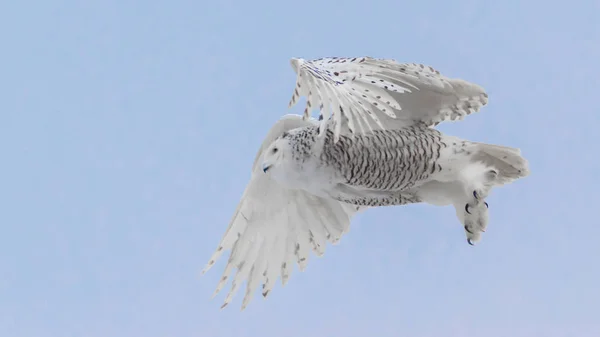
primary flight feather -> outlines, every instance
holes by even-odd
[[[289,106],[293,106],[302,95],[307,98],[304,119],[309,118],[311,110],[318,109],[323,117],[322,124],[327,123],[331,115],[337,125],[346,127],[350,133],[370,131],[375,128],[386,129],[399,128],[419,122],[431,126],[443,121],[461,119],[469,114],[477,111],[489,101],[487,95],[481,86],[458,79],[449,79],[433,68],[422,64],[408,63],[398,64],[394,60],[360,57],[356,58],[324,58],[311,61],[300,59],[292,59],[291,64],[297,74],[296,86]],[[334,138],[339,138],[342,128],[334,131]]]
[[[518,149],[469,141],[443,134],[432,127],[443,121],[461,119],[487,105],[487,95],[481,87],[463,80],[447,78],[431,67],[417,64],[399,64],[392,60],[362,57],[358,58],[324,58],[311,61],[292,59],[292,66],[298,75],[290,107],[302,97],[306,97],[306,107],[303,116],[287,115],[275,123],[261,145],[253,165],[251,178],[224,236],[203,272],[211,268],[225,250],[232,250],[215,294],[221,290],[235,268],[231,289],[223,306],[228,304],[243,282],[247,282],[242,308],[247,307],[257,287],[262,286],[262,295],[266,297],[279,277],[286,284],[296,263],[304,271],[312,250],[317,256],[323,255],[327,242],[336,244],[348,230],[352,217],[358,212],[370,207],[401,205],[423,202],[439,206],[453,205],[470,244],[478,241],[488,222],[488,205],[485,199],[493,187],[511,182],[529,174],[528,165]],[[320,122],[311,117],[312,109],[320,110]]]

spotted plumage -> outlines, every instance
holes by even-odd
[[[333,132],[328,131],[322,151],[318,152],[322,165],[334,167],[342,183],[367,188],[385,190],[405,190],[426,179],[431,175],[442,170],[438,162],[442,149],[449,147],[442,139],[441,132],[421,124],[400,129],[388,131],[376,130],[371,133],[354,137],[342,136],[337,143],[333,141]],[[315,156],[314,148],[317,147],[318,128],[314,126],[309,126],[284,135],[280,139],[286,140],[291,147],[291,154],[292,158],[302,164]]]
[[[296,104],[302,96],[307,98],[303,115],[287,115],[275,123],[263,141],[254,161],[251,178],[226,232],[204,271],[209,270],[226,250],[231,251],[225,270],[217,285],[216,294],[224,287],[233,269],[237,269],[223,307],[229,303],[243,282],[247,280],[246,292],[242,301],[242,309],[251,301],[256,288],[262,285],[261,295],[267,297],[279,277],[285,286],[296,263],[302,271],[307,266],[311,250],[318,256],[323,255],[328,242],[335,244],[346,233],[355,214],[368,208],[423,203],[439,206],[452,205],[470,244],[478,241],[488,222],[488,204],[485,200],[492,189],[528,175],[528,165],[518,149],[470,141],[441,133],[432,127],[443,121],[462,119],[487,104],[488,98],[483,88],[470,82],[446,77],[430,66],[369,57],[335,58],[311,60],[292,59],[291,63],[298,77],[289,106]],[[319,111],[319,120],[311,118],[314,109]]]
[[[419,121],[429,126],[433,126],[445,120],[459,120],[472,113],[480,110],[488,101],[488,96],[480,86],[462,80],[447,78],[432,67],[414,63],[398,63],[393,60],[368,57],[354,58],[342,58],[332,57],[313,60],[291,59],[292,66],[297,74],[297,83],[289,106],[295,105],[301,96],[307,96],[307,105],[304,112],[305,119],[310,116],[310,110],[319,107],[319,112],[327,118],[332,115],[336,126],[344,124],[352,132],[363,132],[378,128],[388,128],[392,125],[396,126],[405,124],[405,117],[419,113]],[[334,129],[334,138],[337,139],[342,133],[341,127]],[[346,118],[348,122],[343,122],[341,118]]]

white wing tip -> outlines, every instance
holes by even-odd
[[[292,67],[296,73],[298,73],[301,65],[305,60],[301,58],[291,58],[290,61]]]
[[[209,270],[211,269],[215,262],[215,260],[211,259],[209,263],[203,268],[200,275],[202,276],[203,275]]]

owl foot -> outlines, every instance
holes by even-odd
[[[467,235],[467,242],[471,245],[480,240],[481,233],[486,231],[489,217],[488,212],[488,206],[487,202],[483,201],[476,204],[471,204],[467,203],[461,211],[457,210],[458,216],[464,226],[466,237]]]
[[[481,186],[480,188],[476,188],[472,190],[472,199],[470,203],[472,205],[478,205],[482,203],[487,197],[489,193],[490,188],[486,186]]]
[[[498,175],[498,171],[492,169],[485,172],[481,177],[481,179],[477,179],[470,184],[471,186],[472,194],[474,198],[473,202],[478,205],[487,198],[489,193],[495,182]]]

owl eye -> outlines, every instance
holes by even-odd
[[[277,153],[278,149],[278,147],[277,149],[276,147],[272,149],[272,153],[274,154]]]

